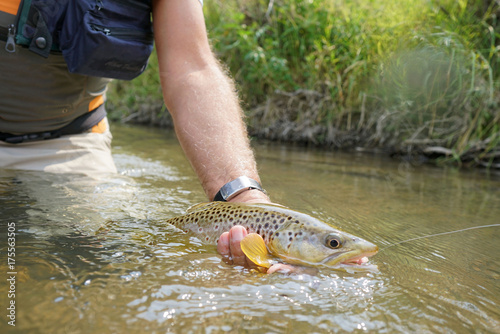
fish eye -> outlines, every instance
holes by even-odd
[[[326,246],[333,249],[336,249],[342,246],[341,240],[339,236],[335,235],[331,235],[327,237],[326,242]]]

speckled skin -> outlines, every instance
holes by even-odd
[[[338,230],[320,220],[300,212],[276,205],[268,204],[248,204],[224,202],[213,202],[199,204],[190,208],[185,215],[169,219],[167,222],[187,232],[192,232],[206,242],[215,242],[222,233],[228,231],[232,226],[240,225],[246,228],[249,233],[256,233],[262,236],[270,253],[285,260],[289,263],[306,264],[321,264],[330,266],[345,260],[368,253],[372,255],[378,250],[376,246],[362,239]],[[333,238],[339,241],[339,247],[329,247],[329,241]]]
[[[256,233],[262,236],[266,244],[272,239],[280,236],[280,230],[285,226],[293,225],[290,231],[281,234],[281,236],[289,236],[285,239],[291,242],[294,238],[303,234],[301,229],[307,222],[301,223],[299,220],[301,213],[283,207],[267,204],[246,204],[222,202],[211,202],[198,204],[188,209],[185,215],[177,217],[167,220],[167,223],[171,224],[181,229],[187,233],[191,231],[205,241],[210,242],[215,242],[221,234],[237,224],[245,227],[249,233]]]

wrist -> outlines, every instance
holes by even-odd
[[[212,201],[234,201],[235,198],[239,200],[242,198],[246,198],[249,197],[257,199],[268,199],[267,195],[265,191],[262,187],[259,182],[246,176],[241,176],[223,185],[214,197]],[[240,196],[242,195],[251,191],[251,196]]]
[[[241,203],[271,203],[271,201],[267,194],[255,189],[251,189],[237,195],[232,198],[228,200],[228,202]]]

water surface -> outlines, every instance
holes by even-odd
[[[99,180],[86,177],[0,170],[0,237],[2,241],[0,285],[2,317],[0,332],[19,333],[326,333],[365,332],[392,333],[403,332],[434,333],[500,333],[500,226],[417,240],[383,249],[389,245],[411,238],[500,222],[500,176],[480,170],[465,171],[427,166],[413,166],[373,155],[345,154],[271,143],[254,142],[263,183],[274,201],[316,216],[346,231],[376,243],[383,250],[370,260],[380,268],[378,272],[350,273],[325,269],[313,275],[265,275],[225,264],[217,254],[214,245],[208,245],[163,223],[166,218],[182,214],[188,206],[207,199],[174,137],[162,130],[114,125],[114,154],[120,174]],[[7,326],[7,241],[8,223],[16,225],[16,327]]]

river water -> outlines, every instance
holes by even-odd
[[[264,142],[253,141],[263,182],[274,201],[313,215],[346,231],[378,244],[381,251],[370,260],[379,270],[353,273],[323,269],[311,275],[261,274],[225,264],[212,246],[163,223],[165,219],[183,213],[188,206],[207,200],[173,134],[162,130],[114,125],[114,155],[120,174],[100,180],[86,177],[0,170],[0,234],[2,251],[0,257],[1,333],[357,333],[500,333],[500,227],[489,227],[419,239],[395,245],[401,241],[444,232],[500,223],[500,176],[480,170],[466,171],[428,166],[413,166],[376,155],[339,153]],[[9,225],[16,229],[15,268],[8,267],[7,243]],[[9,305],[15,301],[15,327],[8,325]],[[14,287],[7,281],[13,268],[16,272]]]

